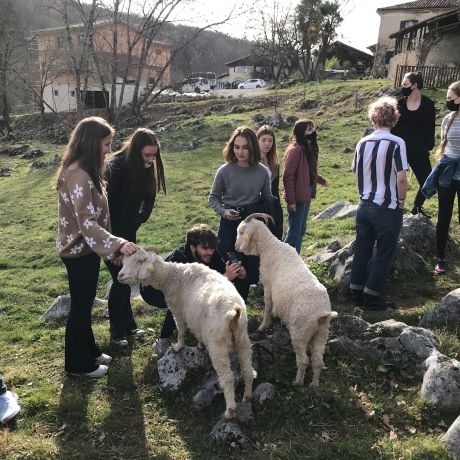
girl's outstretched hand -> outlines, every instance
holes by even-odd
[[[127,242],[123,244],[120,249],[120,253],[123,255],[130,255],[136,252],[139,248],[135,243],[131,242]]]

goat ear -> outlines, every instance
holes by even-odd
[[[151,272],[153,271],[153,266],[152,261],[148,258],[144,261],[143,261],[139,271],[139,279],[145,279],[149,277]]]

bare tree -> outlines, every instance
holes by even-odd
[[[20,21],[12,0],[0,0],[0,9],[1,13],[0,18],[0,104],[3,121],[8,133],[12,131],[10,118],[11,106],[9,96],[10,88],[12,84],[11,74],[15,64],[14,52],[22,40],[20,33]]]

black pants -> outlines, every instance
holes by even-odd
[[[1,375],[0,378],[0,395],[4,394],[7,390],[7,388],[5,384],[3,383],[3,379]]]
[[[61,258],[66,267],[68,275],[69,288],[71,299],[71,307],[67,320],[65,336],[65,371],[75,373],[84,373],[94,371],[97,367],[94,359],[101,355],[101,351],[96,344],[93,333],[91,323],[91,313],[92,307],[96,294],[100,265],[100,258],[96,253],[91,253],[87,255],[77,258]]]
[[[429,157],[429,152],[416,152],[408,151],[408,161],[411,168],[419,184],[419,188],[414,201],[414,206],[420,207],[424,204],[426,197],[421,193],[421,188],[424,184],[432,169]]]
[[[437,257],[443,259],[445,258],[445,251],[447,243],[449,229],[451,221],[455,197],[456,194],[457,196],[458,203],[460,203],[460,181],[452,181],[451,187],[438,187],[438,220],[436,228]]]
[[[106,266],[110,273],[112,278],[112,284],[108,299],[108,305],[111,339],[118,340],[125,338],[130,331],[137,329],[137,327],[132,310],[130,299],[131,295],[131,288],[129,285],[119,283],[117,279],[118,274],[122,267],[114,265],[109,261],[105,261]]]

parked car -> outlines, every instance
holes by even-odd
[[[210,85],[208,80],[204,78],[200,77],[191,78],[187,79],[182,82],[182,93],[196,92],[195,93],[207,92],[211,89],[211,85]]]
[[[266,86],[266,84],[264,80],[260,79],[249,79],[238,85],[238,89],[246,89],[261,88]]]

